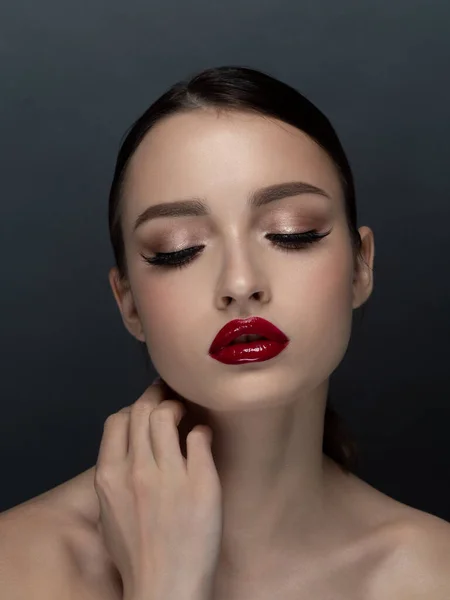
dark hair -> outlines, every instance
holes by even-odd
[[[143,138],[153,126],[164,118],[178,113],[213,107],[218,113],[232,111],[251,112],[281,120],[303,131],[324,149],[333,161],[338,173],[344,193],[346,214],[355,260],[355,268],[358,268],[358,258],[364,258],[361,252],[361,238],[357,228],[357,213],[353,178],[350,166],[336,133],[326,116],[305,97],[292,87],[260,71],[249,68],[236,66],[224,66],[208,69],[175,84],[156,100],[129,129],[119,151],[109,197],[109,224],[110,236],[119,277],[124,285],[129,284],[122,228],[122,193],[127,165]],[[330,396],[328,396],[324,423],[323,452],[342,467],[344,471],[350,471],[356,466],[358,459],[357,445],[335,410],[329,404]],[[148,354],[145,348],[145,343],[141,342],[147,360]]]

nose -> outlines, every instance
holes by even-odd
[[[235,293],[232,295],[227,295],[222,297],[222,302],[223,306],[227,307],[234,301],[238,306],[243,308],[246,304],[247,305],[253,304],[253,300],[257,303],[261,304],[266,302],[265,297],[266,299],[267,295],[265,291],[257,291],[250,294],[251,295],[243,294],[239,294]]]
[[[268,278],[258,259],[258,250],[251,252],[256,249],[240,245],[236,245],[228,252],[216,290],[216,304],[218,309],[223,309],[228,307],[234,302],[240,314],[251,313],[254,306],[269,302],[271,296]]]

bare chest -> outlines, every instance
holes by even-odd
[[[277,577],[274,581],[263,581],[244,586],[235,582],[217,584],[214,595],[214,600],[273,600],[278,598],[286,600],[383,600],[375,591],[373,584],[376,565],[363,559],[351,565],[330,565],[322,568],[318,565],[312,565],[309,571],[300,568],[298,572],[281,579]]]
[[[332,576],[328,575],[318,579],[306,578],[296,581],[288,580],[279,584],[246,586],[229,584],[216,587],[211,600],[272,600],[279,598],[285,600],[344,600],[385,600],[379,595],[374,595],[371,583],[370,572],[365,575],[356,572],[350,573],[343,573]],[[110,577],[105,576],[96,579],[95,581],[91,578],[79,581],[73,586],[74,598],[89,598],[89,600],[122,600],[123,595],[120,584]]]
[[[282,577],[267,578],[247,583],[230,580],[217,580],[211,600],[273,600],[278,598],[285,600],[385,600],[374,588],[373,582],[383,562],[381,553],[369,555],[329,564],[313,563],[308,567],[303,567]],[[89,600],[122,600],[123,592],[120,577],[111,562],[94,547],[78,561],[77,578],[73,582],[74,598],[89,598]]]

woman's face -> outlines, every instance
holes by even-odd
[[[217,411],[268,406],[286,402],[301,392],[311,392],[328,379],[343,358],[350,338],[354,297],[354,263],[350,237],[345,218],[343,194],[335,167],[324,151],[303,132],[283,122],[248,113],[217,113],[213,111],[199,110],[169,117],[154,127],[143,140],[130,162],[124,189],[123,227],[131,293],[126,293],[120,300],[125,325],[136,338],[146,342],[152,363],[162,378],[182,397]],[[209,356],[210,345],[219,330],[231,319],[259,316],[272,322],[288,336],[290,342],[285,350],[271,361],[226,366]],[[208,207],[209,215],[159,217],[143,222],[134,230],[136,219],[149,207],[189,198],[199,198]],[[321,189],[326,195],[310,192],[290,196],[252,209],[246,201],[257,188],[293,181],[308,183]],[[318,242],[299,250],[284,251],[267,238],[266,234],[306,232],[312,229],[329,234]],[[141,255],[151,258],[157,253],[170,253],[196,246],[204,247],[191,262],[180,269],[150,265]]]

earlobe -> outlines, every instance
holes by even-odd
[[[137,311],[132,293],[131,288],[127,282],[120,279],[117,268],[113,267],[109,272],[108,276],[111,288],[115,299],[122,317],[123,322],[126,328],[138,341],[145,342],[145,338]]]

